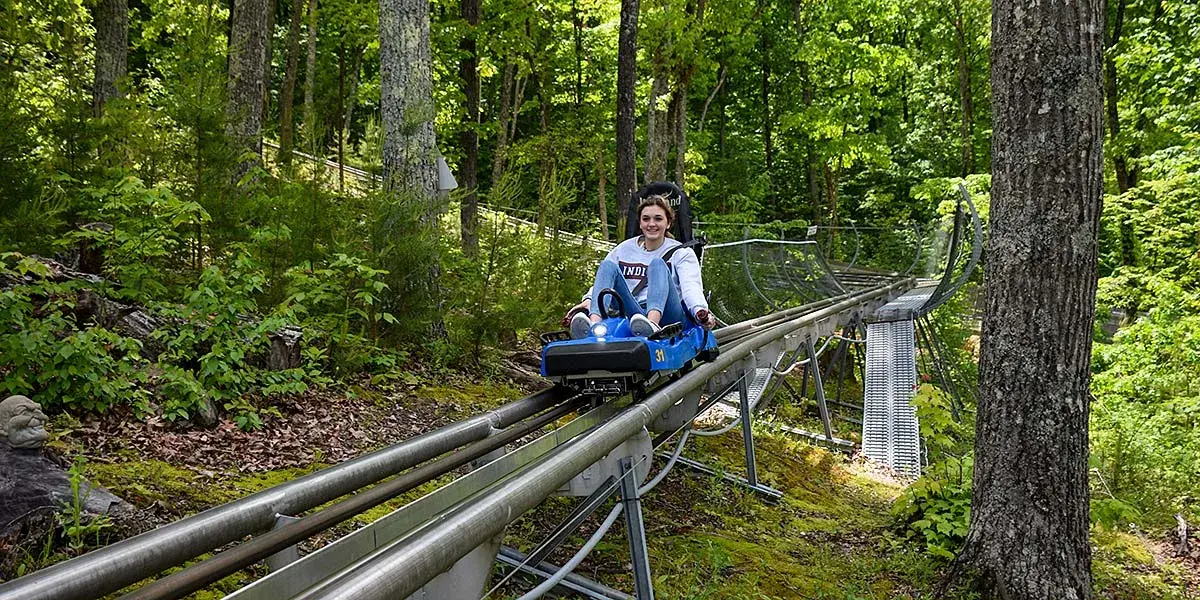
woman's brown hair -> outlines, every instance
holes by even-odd
[[[666,234],[667,237],[674,237],[670,230],[675,220],[675,213],[669,202],[667,196],[660,194],[646,196],[637,207],[636,212],[639,222],[643,210],[648,207],[653,206],[657,206],[663,210],[668,223]]]

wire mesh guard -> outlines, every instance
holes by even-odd
[[[757,317],[788,307],[837,295],[845,291],[825,262],[817,245],[810,242],[785,242],[765,240],[744,240],[744,241],[708,245],[703,251],[703,270],[704,284],[712,307],[724,321],[734,322]]]
[[[864,413],[862,435],[862,449],[865,456],[900,473],[915,477],[920,470],[919,427],[915,408],[911,402],[916,384],[915,332],[913,319],[870,323],[867,328],[866,384],[864,394]]]

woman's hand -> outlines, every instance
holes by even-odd
[[[695,313],[696,320],[704,327],[711,330],[717,326],[717,319],[711,312],[706,309],[700,309]]]
[[[578,312],[585,312],[589,311],[591,302],[590,299],[586,299],[581,302],[570,309],[562,319],[562,326],[568,326],[573,315]]]

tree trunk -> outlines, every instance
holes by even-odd
[[[973,159],[974,155],[973,136],[973,102],[970,77],[970,65],[968,59],[968,52],[963,15],[960,0],[955,0],[954,5],[954,25],[956,37],[957,60],[961,115],[960,135],[961,139],[961,167],[960,176],[964,178],[974,170]]]
[[[478,153],[478,137],[480,86],[478,68],[476,35],[480,19],[480,0],[461,0],[461,15],[468,25],[468,30],[459,44],[463,56],[459,66],[464,89],[464,123],[459,138],[464,157],[458,176],[460,184],[466,193],[462,200],[460,215],[462,248],[467,256],[474,256],[478,248],[478,240],[476,232],[476,217],[478,204],[477,187]]]
[[[604,154],[603,149],[597,151],[598,194],[598,209],[600,218],[602,238],[606,241],[609,239],[606,193],[606,171],[604,161]]]
[[[233,178],[236,182],[255,164],[261,161],[262,106],[265,81],[265,59],[269,0],[234,0],[229,43],[228,94],[226,133],[241,151],[251,151],[258,155],[257,161],[240,161]]]
[[[99,117],[103,114],[104,105],[110,100],[119,97],[121,93],[117,86],[118,82],[127,76],[128,34],[128,11],[127,0],[100,0],[95,7],[95,64],[92,107],[94,116]]]
[[[264,77],[262,110],[261,121],[264,125],[268,122],[272,72],[273,48],[273,39],[276,22],[277,0],[268,0],[266,32],[266,46],[264,52],[264,63],[263,67]]]
[[[356,105],[359,86],[362,61],[366,50],[365,45],[356,49],[355,54],[355,61],[350,73],[350,81],[349,90],[346,95],[347,101],[344,116],[341,127],[344,135],[349,137],[353,123],[353,115]]]
[[[432,258],[416,287],[434,311],[431,334],[436,338],[445,338],[444,322],[441,317],[440,270],[436,251],[438,227],[437,220],[441,210],[441,200],[438,193],[437,158],[434,124],[436,113],[433,95],[432,58],[430,43],[430,26],[429,3],[423,0],[380,0],[381,119],[384,131],[382,164],[385,183],[395,203],[419,207],[433,247]]]
[[[315,155],[322,155],[317,149],[317,137],[315,117],[314,97],[315,81],[316,76],[315,67],[317,39],[317,0],[311,0],[308,9],[307,55],[306,55],[304,101],[304,111],[303,116],[306,140],[310,152]]]
[[[636,186],[636,170],[634,130],[635,126],[635,101],[634,90],[636,83],[636,43],[638,20],[639,0],[621,0],[620,27],[618,49],[618,63],[616,117],[616,132],[617,152],[616,195],[618,206],[618,237],[622,237],[625,218]]]
[[[983,323],[975,470],[970,530],[961,560],[973,564],[998,597],[1016,600],[1091,598],[1087,461],[1090,363],[1097,266],[1097,245],[1103,178],[1102,0],[1086,0],[1075,5],[1007,0],[995,0],[993,6],[992,79],[994,124],[992,197],[985,315]]]
[[[647,182],[665,180],[667,157],[672,126],[670,122],[668,111],[662,109],[663,104],[662,97],[668,93],[669,82],[665,73],[659,73],[654,76],[650,96],[648,100],[645,166],[643,180]]]
[[[503,71],[497,121],[499,126],[496,145],[493,154],[492,177],[491,182],[494,187],[504,173],[504,160],[508,139],[508,121],[515,76],[515,65],[506,61]]]
[[[772,118],[770,106],[770,78],[771,74],[770,51],[770,43],[768,29],[768,25],[764,24],[762,29],[761,46],[761,91],[762,135],[765,163],[765,170],[768,186],[768,196],[775,201],[774,187],[771,175],[773,168]],[[777,209],[777,205],[772,207]]]
[[[294,0],[292,4],[292,11],[287,46],[287,59],[284,79],[282,83],[280,97],[280,137],[278,159],[280,164],[287,165],[291,162],[294,140],[293,118],[295,84],[297,78],[301,24],[306,0]]]
[[[1122,147],[1119,142],[1121,131],[1119,115],[1119,94],[1118,79],[1115,61],[1115,48],[1119,41],[1122,33],[1126,0],[1117,0],[1111,35],[1106,28],[1106,49],[1104,61],[1105,79],[1105,98],[1110,154],[1113,159],[1116,182],[1119,194],[1124,194],[1132,187],[1133,179],[1127,156],[1128,150]],[[1119,242],[1121,265],[1132,266],[1135,260],[1135,240],[1132,225],[1128,219],[1123,219],[1119,225]]]
[[[676,90],[674,98],[675,108],[674,112],[673,142],[676,150],[675,163],[675,183],[683,189],[685,183],[686,157],[687,140],[686,135],[687,113],[687,84],[681,81],[680,88]]]

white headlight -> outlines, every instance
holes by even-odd
[[[592,334],[596,337],[602,337],[606,335],[607,331],[607,327],[602,323],[598,323],[592,327]]]

